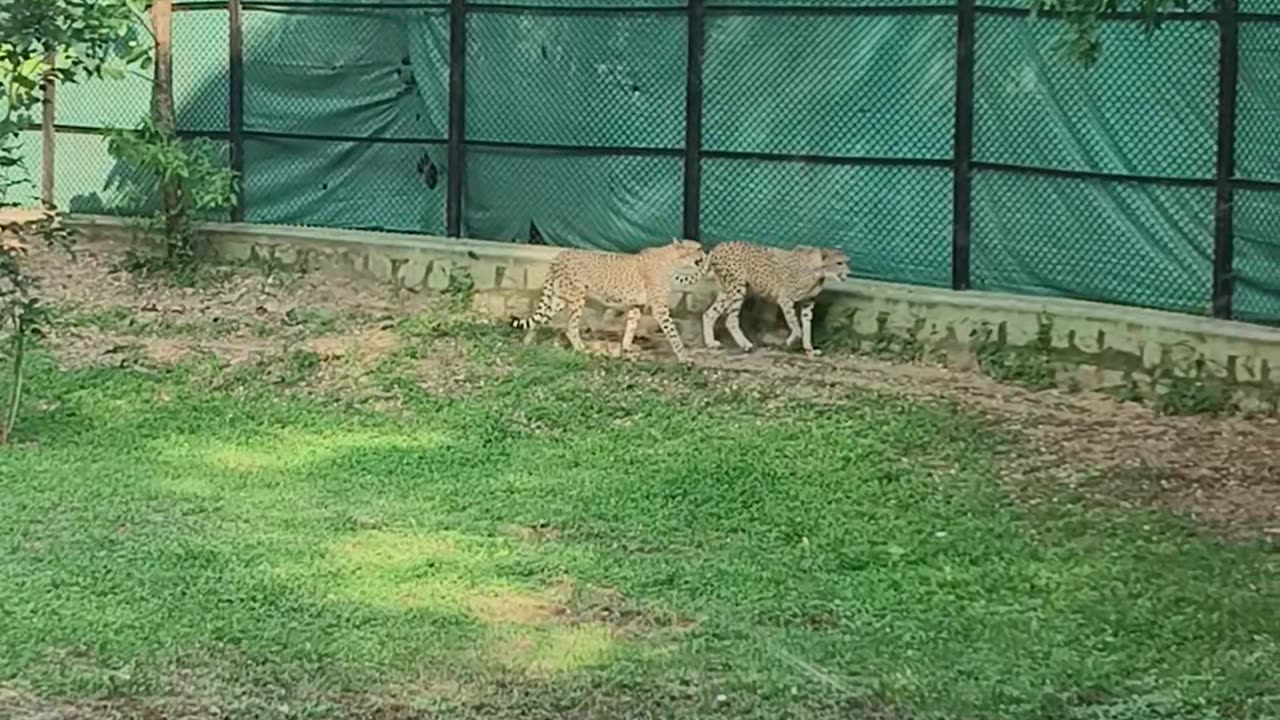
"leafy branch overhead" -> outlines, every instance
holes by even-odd
[[[15,424],[22,399],[24,358],[30,341],[40,336],[47,320],[36,283],[23,265],[28,248],[38,242],[70,248],[71,235],[50,209],[35,213],[10,211],[16,204],[7,195],[12,188],[25,184],[29,169],[23,165],[19,140],[21,131],[33,124],[33,111],[42,104],[46,78],[65,85],[93,78],[122,78],[129,67],[149,64],[150,43],[144,40],[145,24],[140,19],[148,4],[143,0],[0,0],[0,119],[0,212],[5,212],[0,221],[0,331],[5,334],[8,365],[8,388],[0,416],[0,445],[8,441]]]
[[[75,83],[90,77],[122,78],[130,66],[146,66],[149,62],[150,42],[144,38],[145,26],[139,20],[147,5],[146,0],[3,0],[0,4],[0,79],[6,92],[4,123],[11,123],[38,104],[43,80],[50,73],[59,83]],[[0,131],[7,135],[12,128],[7,124]]]
[[[205,138],[185,139],[158,126],[148,118],[136,129],[112,131],[108,139],[110,155],[138,171],[132,174],[142,182],[127,189],[132,201],[140,206],[152,205],[158,192],[166,195],[155,220],[165,243],[165,257],[160,267],[181,272],[189,270],[199,254],[195,222],[235,205],[238,180],[216,144]]]
[[[1103,48],[1101,29],[1107,15],[1121,12],[1136,13],[1142,20],[1148,32],[1155,31],[1165,16],[1171,13],[1190,9],[1190,0],[1135,0],[1131,2],[1124,0],[1029,0],[1029,7],[1033,15],[1050,14],[1061,18],[1065,26],[1057,50],[1068,60],[1091,66],[1100,59]],[[1207,11],[1217,6],[1212,0],[1203,0]]]

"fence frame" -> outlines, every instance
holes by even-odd
[[[948,168],[952,173],[951,287],[957,291],[971,288],[972,179],[977,172],[994,171],[1051,177],[1214,189],[1211,307],[1214,318],[1233,318],[1235,236],[1234,191],[1243,188],[1280,193],[1280,180],[1245,179],[1236,176],[1236,141],[1239,75],[1239,26],[1241,22],[1280,23],[1280,15],[1239,11],[1238,0],[1220,0],[1214,12],[1177,12],[1166,15],[1164,22],[1192,21],[1217,23],[1219,37],[1216,154],[1213,178],[1151,176],[1024,166],[974,160],[974,70],[978,16],[1029,17],[1028,9],[981,5],[979,0],[954,0],[954,4],[931,6],[793,6],[685,0],[682,5],[635,7],[572,3],[524,5],[519,1],[447,0],[391,0],[374,4],[355,0],[321,0],[295,3],[288,0],[178,0],[173,11],[226,10],[228,14],[228,131],[178,130],[180,136],[225,139],[229,144],[229,165],[241,176],[232,221],[244,221],[250,201],[244,187],[245,137],[279,137],[349,142],[442,143],[447,147],[445,229],[450,238],[463,235],[466,154],[468,147],[506,147],[596,155],[681,157],[683,161],[682,227],[685,238],[700,240],[702,159],[718,158],[847,165]],[[854,157],[704,149],[702,142],[706,16],[711,14],[917,15],[954,15],[956,19],[956,61],[953,152],[950,158]],[[467,19],[470,11],[526,12],[540,14],[679,14],[685,18],[688,36],[684,142],[682,148],[602,147],[467,140],[466,133],[466,75]],[[255,10],[279,11],[292,6],[310,11],[388,9],[446,9],[450,19],[448,137],[428,139],[323,136],[248,130],[245,125],[244,12]],[[53,91],[50,86],[41,130],[45,133],[41,188],[44,203],[53,202],[54,132],[103,135],[104,129],[55,123]],[[1139,12],[1118,12],[1105,15],[1108,20],[1139,21],[1147,19]],[[1042,18],[1061,17],[1049,11]]]
[[[450,237],[460,237],[462,233],[463,201],[466,154],[466,66],[467,0],[449,0],[449,35],[450,47],[448,126],[446,173],[447,182],[446,209],[446,234]]]
[[[704,104],[703,85],[703,71],[706,35],[705,30],[706,8],[705,0],[687,0],[687,40],[685,126],[683,196],[683,234],[686,239],[701,240],[701,186],[702,124]]]
[[[970,250],[972,219],[972,170],[974,130],[974,86],[977,0],[958,0],[956,43],[956,71],[954,105],[953,180],[953,199],[951,277],[952,290],[962,291],[970,289]]]
[[[1217,149],[1215,189],[1212,312],[1215,317],[1229,320],[1233,313],[1234,279],[1234,188],[1239,54],[1237,0],[1218,0],[1219,10],[1217,21],[1219,29]]]
[[[228,81],[229,85],[228,100],[228,134],[230,167],[237,175],[236,192],[236,201],[231,210],[232,222],[243,222],[245,218],[245,208],[246,198],[244,178],[245,165],[244,136],[245,125],[244,100],[245,85],[243,39],[243,0],[227,0],[228,18],[228,44],[229,60]]]

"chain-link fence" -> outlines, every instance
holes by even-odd
[[[860,277],[928,285],[1065,296],[1280,323],[1280,0],[1222,0],[1214,13],[1178,13],[1151,35],[1138,17],[1120,16],[1103,24],[1104,59],[1089,70],[1054,57],[1058,20],[1030,18],[1019,0],[733,0],[329,1],[220,0],[179,6],[174,28],[175,90],[181,131],[218,138],[244,173],[244,197],[235,217],[254,222],[379,229],[524,242],[536,236],[558,244],[628,251],[679,236],[843,247]],[[149,83],[139,79],[66,88],[58,97],[58,203],[73,211],[128,212],[108,181],[124,172],[108,156],[100,128],[132,126],[148,109]]]

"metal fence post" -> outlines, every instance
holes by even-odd
[[[1237,0],[1219,0],[1219,72],[1216,195],[1214,214],[1214,239],[1212,308],[1214,317],[1228,319],[1232,316],[1234,282],[1233,260],[1234,250],[1234,199],[1235,151],[1239,55],[1238,36]]]
[[[953,182],[952,285],[954,290],[967,290],[970,286],[971,191],[972,175],[974,80],[974,60],[976,13],[976,0],[958,0],[956,47],[956,73],[954,115]]]
[[[450,0],[450,47],[447,170],[446,224],[448,237],[460,237],[462,233],[463,192],[465,172],[465,75],[466,53],[466,0]]]
[[[688,40],[686,94],[686,121],[684,151],[683,222],[683,235],[685,239],[700,240],[700,202],[703,100],[703,65],[705,50],[705,0],[688,0],[687,11],[687,36]]]
[[[244,85],[242,0],[228,0],[229,30],[229,90],[228,105],[230,157],[230,166],[238,178],[235,203],[231,210],[231,221],[236,222],[243,222],[245,217],[244,144]]]

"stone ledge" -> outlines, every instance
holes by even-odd
[[[815,333],[835,345],[872,348],[904,357],[937,357],[958,365],[973,364],[1001,353],[1033,353],[1050,358],[1059,377],[1086,387],[1130,387],[1149,393],[1171,378],[1225,381],[1246,394],[1274,404],[1280,396],[1280,374],[1273,378],[1272,368],[1280,368],[1280,329],[1154,310],[1065,299],[1029,297],[977,291],[962,292],[865,280],[855,280],[830,286],[820,302]],[[216,256],[224,260],[269,262],[301,270],[352,273],[409,289],[444,290],[452,274],[466,269],[475,287],[477,307],[499,317],[529,313],[551,260],[560,248],[403,234],[319,228],[213,223],[201,225]],[[697,317],[714,298],[715,287],[709,280],[672,298],[673,311],[692,344],[700,343]],[[784,336],[775,307],[754,302],[743,315],[746,332],[774,340]],[[94,216],[68,218],[90,238],[128,239],[133,235],[127,220]],[[614,315],[596,326],[614,329],[621,317]],[[648,318],[640,329],[655,332]]]

